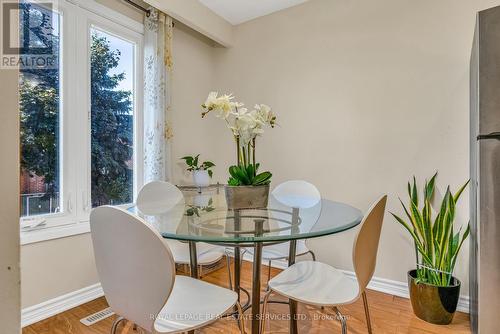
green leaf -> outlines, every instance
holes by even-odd
[[[425,196],[429,201],[433,198],[432,197],[434,190],[435,184],[435,180],[437,176],[438,173],[436,172],[432,177],[427,184],[427,186],[425,192]]]
[[[418,194],[417,192],[416,179],[414,175],[413,180],[413,184],[411,197],[411,201],[416,204],[415,205],[417,208],[418,206]]]
[[[417,236],[407,223],[405,221],[395,214],[391,212],[391,214],[396,220],[399,223],[410,233],[414,240],[417,245],[421,245],[420,239]]]
[[[236,170],[237,179],[239,180],[242,185],[249,185],[251,184],[245,168],[243,167],[238,167]]]
[[[458,246],[455,251],[451,260],[450,272],[453,272],[456,262],[459,252],[465,240],[466,240],[470,233],[470,223],[468,223],[467,227]]]
[[[234,165],[229,167],[229,172],[232,177],[236,179],[238,179],[237,172],[238,168],[239,167],[238,166],[234,166]]]
[[[255,176],[254,180],[253,181],[253,185],[262,185],[269,184],[271,179],[272,175],[270,172],[266,171],[267,172],[263,172]]]
[[[213,171],[212,170],[208,170],[208,174],[211,179],[213,175]]]
[[[417,229],[422,239],[423,244],[425,245],[427,244],[426,235],[422,222],[422,218],[420,213],[415,203],[412,201],[410,204],[410,208],[414,225],[417,226]]]
[[[412,218],[407,208],[401,199],[402,198],[398,198],[408,218],[411,220]]]
[[[203,162],[202,166],[204,166],[204,169],[208,169],[212,167],[216,166],[213,162],[209,161],[204,161],[206,162]]]
[[[186,164],[190,167],[194,166],[193,165],[193,162],[194,158],[190,156],[186,156],[181,158],[181,159],[185,160]]]
[[[457,202],[462,193],[469,183],[470,181],[469,179],[455,194],[453,199],[454,199],[455,202]]]
[[[233,186],[238,186],[240,185],[240,181],[239,183],[238,179],[231,177],[230,177],[228,181],[228,185]]]
[[[252,164],[249,164],[247,167],[246,171],[249,178],[249,182],[252,183],[254,182],[255,174],[254,168]]]

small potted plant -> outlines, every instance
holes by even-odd
[[[199,161],[199,154],[195,156],[185,156],[180,159],[184,160],[187,166],[187,170],[193,173],[193,178],[194,184],[198,187],[205,187],[210,185],[210,179],[213,175],[211,168],[215,166],[214,162],[209,161],[205,161],[198,165]]]
[[[414,313],[421,319],[431,323],[444,325],[451,323],[458,304],[461,282],[453,274],[454,269],[460,249],[469,234],[470,228],[468,224],[463,234],[461,228],[457,231],[454,225],[456,204],[468,182],[463,185],[454,195],[448,186],[437,213],[434,219],[431,204],[437,173],[429,180],[424,183],[423,196],[420,202],[415,177],[412,184],[408,183],[409,206],[407,206],[400,200],[402,206],[407,217],[407,221],[392,213],[397,222],[407,230],[413,238],[416,254],[417,268],[408,272],[408,280],[411,302]]]
[[[227,204],[230,209],[257,208],[266,207],[268,202],[269,186],[271,180],[272,174],[268,171],[257,173],[260,165],[256,160],[256,138],[264,132],[264,127],[268,126],[274,129],[276,122],[276,117],[269,106],[262,104],[256,104],[252,110],[245,108],[243,103],[233,101],[233,95],[226,95],[218,96],[218,92],[211,92],[203,106],[202,118],[213,111],[217,117],[225,121],[227,127],[231,130],[236,146],[237,164],[229,167],[229,177],[228,184],[225,189]]]

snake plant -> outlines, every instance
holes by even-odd
[[[399,224],[403,226],[412,236],[415,246],[417,265],[417,281],[440,286],[450,286],[453,272],[459,252],[470,231],[469,223],[462,234],[462,227],[455,233],[456,229],[454,225],[456,204],[469,182],[469,180],[453,195],[448,186],[439,209],[434,219],[431,203],[434,193],[437,172],[429,181],[426,180],[423,192],[423,197],[420,202],[415,177],[412,184],[408,181],[408,195],[410,200],[408,207],[400,200],[408,220],[401,219],[397,214],[391,213]]]

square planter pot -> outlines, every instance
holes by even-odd
[[[225,192],[228,209],[252,209],[263,208],[267,207],[268,203],[269,191],[269,183],[268,185],[256,186],[225,186]]]

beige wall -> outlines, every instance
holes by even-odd
[[[20,304],[19,231],[18,219],[19,215],[19,134],[18,99],[18,70],[0,70],[0,156],[5,158],[0,161],[0,200],[1,204],[0,209],[0,321],[3,333],[20,333]]]
[[[62,295],[68,293],[84,288],[99,282],[96,271],[91,241],[90,234],[79,235],[21,246],[22,281],[22,308],[37,304]]]
[[[89,286],[98,282],[93,256],[90,234],[76,236],[21,246],[22,276],[22,308],[28,307],[73,291]],[[212,43],[197,33],[180,24],[176,24],[173,43],[174,61],[174,79],[172,89],[174,95],[173,102],[173,108],[179,112],[192,110],[197,103],[197,99],[203,97],[210,88],[214,66]],[[124,6],[114,7],[112,0],[100,0],[99,2],[117,9],[133,18],[138,18],[136,11]],[[176,133],[178,141],[191,140],[180,128]],[[176,121],[177,116],[174,116],[172,121]]]
[[[401,213],[398,196],[406,198],[406,183],[414,174],[421,180],[439,170],[439,191],[444,192],[447,183],[456,188],[468,179],[468,87],[469,79],[468,68],[476,11],[499,4],[500,1],[408,0],[312,0],[307,3],[237,26],[234,32],[234,47],[227,49],[217,48],[214,89],[232,93],[251,106],[255,103],[270,104],[278,114],[279,127],[266,133],[258,143],[258,157],[264,167],[274,172],[273,185],[288,179],[305,179],[317,185],[324,197],[349,203],[365,211],[382,192],[389,195],[388,210]],[[177,153],[202,152],[219,164],[215,178],[225,181],[227,165],[234,163],[233,148],[229,133],[220,121],[199,119],[199,109],[196,105],[191,109],[173,111],[182,114],[183,122],[177,121],[176,133],[189,128],[191,142],[175,143]],[[405,282],[407,271],[415,266],[412,243],[399,225],[387,215],[383,231],[375,276]],[[334,236],[313,240],[309,243],[321,260],[344,269],[351,269],[351,252],[354,230]],[[468,250],[465,246],[455,272],[463,282],[462,294],[468,295]],[[461,224],[468,220],[468,193],[461,200],[457,219]]]

